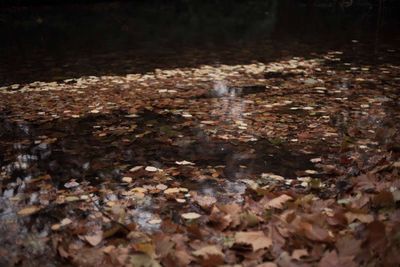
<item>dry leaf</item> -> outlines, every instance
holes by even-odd
[[[191,212],[187,213],[181,214],[181,217],[185,219],[190,220],[197,219],[201,217],[201,215],[197,213],[193,212]]]
[[[102,241],[103,237],[103,232],[101,231],[96,232],[94,235],[88,235],[84,236],[85,240],[90,244],[93,246],[96,246]]]
[[[129,183],[131,183],[133,179],[131,178],[133,177],[123,177],[122,180],[122,182]]]
[[[266,204],[266,208],[271,208],[282,209],[284,205],[287,201],[292,200],[293,198],[285,194],[284,194],[280,196],[271,200]]]
[[[218,247],[214,245],[210,245],[197,250],[192,253],[195,256],[201,256],[206,258],[207,257],[210,255],[219,255],[223,257],[224,255],[219,247]]]
[[[198,205],[204,209],[208,209],[214,204],[218,201],[217,200],[215,197],[211,196],[204,196],[200,195],[195,192],[192,192],[191,195],[193,199]]]
[[[164,190],[164,194],[178,194],[180,191],[180,189],[176,187],[172,187],[174,188],[169,188]]]
[[[244,244],[251,245],[254,251],[261,249],[270,247],[272,244],[272,239],[266,236],[265,235],[262,231],[255,231],[251,232],[237,232],[235,235],[235,244]]]
[[[176,161],[175,163],[178,165],[194,165],[196,164],[185,160],[181,161]]]
[[[128,171],[132,172],[135,172],[143,168],[143,166],[136,166],[132,168]]]
[[[357,220],[363,223],[371,223],[373,220],[374,222],[374,216],[369,214],[354,213],[350,212],[346,212],[345,215],[346,218],[349,224]]]
[[[295,249],[292,253],[292,259],[299,260],[302,258],[300,257],[304,257],[309,255],[307,250],[305,249]]]
[[[151,166],[147,166],[145,169],[146,171],[151,172],[155,172],[159,170],[158,168]]]
[[[18,212],[17,214],[21,216],[27,216],[37,213],[41,208],[37,206],[31,206],[24,208],[19,211]]]

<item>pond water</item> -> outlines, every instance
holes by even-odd
[[[159,68],[189,67],[204,64],[246,64],[253,61],[266,62],[288,56],[305,56],[322,51],[350,49],[351,40],[357,40],[361,43],[353,53],[346,55],[352,60],[380,62],[378,53],[386,50],[388,46],[396,47],[399,41],[397,31],[399,24],[397,17],[399,8],[397,1],[387,1],[385,8],[380,11],[376,6],[376,1],[355,1],[355,5],[348,7],[334,6],[332,1],[319,1],[315,7],[307,6],[307,1],[270,0],[247,3],[240,1],[212,1],[205,3],[198,1],[177,1],[173,3],[167,3],[163,1],[145,1],[132,3],[125,1],[100,2],[93,4],[62,4],[41,4],[21,6],[6,5],[0,12],[0,31],[2,35],[0,46],[0,85],[5,85],[24,82],[60,80],[88,75],[120,74],[144,72]]]

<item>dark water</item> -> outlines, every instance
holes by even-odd
[[[3,119],[1,132],[3,157],[0,162],[6,172],[14,179],[29,179],[49,174],[56,185],[62,185],[72,178],[82,181],[86,180],[94,184],[103,182],[110,178],[119,179],[133,166],[150,164],[162,169],[175,166],[175,162],[185,160],[195,163],[197,167],[202,168],[223,166],[222,178],[234,180],[248,178],[262,173],[271,172],[290,178],[295,178],[297,171],[310,169],[314,166],[309,160],[313,156],[291,151],[283,145],[275,144],[263,139],[252,142],[226,141],[211,138],[199,128],[185,125],[183,118],[169,114],[161,115],[150,112],[140,113],[137,118],[129,118],[122,112],[116,112],[108,115],[90,116],[80,119],[61,120],[39,124],[24,124],[8,123]],[[191,179],[183,174],[179,178],[185,180]],[[103,131],[108,134],[102,136]],[[245,170],[240,166],[246,166]]]
[[[330,1],[317,1],[317,6],[308,6],[306,1],[267,0],[259,1],[224,1],[90,1],[94,3],[67,4],[68,1],[59,1],[55,3],[24,1],[27,5],[13,5],[9,2],[0,9],[0,85],[37,81],[50,81],[87,75],[122,74],[148,71],[157,68],[187,67],[202,64],[238,64],[256,61],[266,62],[287,56],[307,55],[332,49],[351,50],[351,40],[356,39],[360,41],[360,45],[351,57],[369,61],[379,62],[379,54],[389,48],[399,43],[399,21],[398,17],[399,5],[398,1],[384,1],[385,5],[380,9],[377,1],[354,1],[354,5],[349,7],[336,6]]]

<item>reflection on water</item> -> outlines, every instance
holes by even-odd
[[[27,180],[41,175],[50,174],[56,184],[64,183],[70,179],[86,179],[95,183],[108,178],[121,178],[121,173],[128,165],[132,166],[153,164],[163,167],[178,161],[185,160],[194,162],[199,166],[214,166],[221,165],[225,166],[223,173],[227,178],[238,179],[250,174],[275,171],[284,176],[294,177],[296,170],[308,167],[307,160],[303,156],[294,154],[282,147],[277,147],[264,140],[245,143],[235,143],[211,138],[199,128],[187,127],[182,124],[184,120],[180,117],[172,115],[160,115],[150,112],[142,113],[136,118],[126,118],[124,113],[115,112],[114,114],[97,116],[95,115],[84,118],[52,122],[30,126],[30,135],[20,134],[19,126],[15,125],[15,132],[3,140],[11,145],[2,144],[6,157],[1,170],[15,179]],[[231,98],[222,100],[223,105],[215,108],[226,110],[226,114],[223,119],[228,119],[239,126],[243,126],[240,119],[243,114],[241,100]],[[134,124],[136,130],[124,132],[118,129],[131,129]],[[102,137],[101,132],[110,130],[111,134]],[[242,164],[246,169],[239,168]]]

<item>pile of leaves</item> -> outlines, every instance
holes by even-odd
[[[0,242],[0,262],[2,266],[153,266],[257,266],[261,267],[288,266],[399,266],[400,239],[399,122],[400,117],[398,93],[400,68],[399,64],[359,65],[342,61],[343,53],[337,50],[311,59],[293,58],[267,64],[205,66],[187,69],[159,70],[150,73],[121,76],[85,77],[50,83],[38,82],[22,85],[17,84],[0,88],[1,126],[1,155]]]

